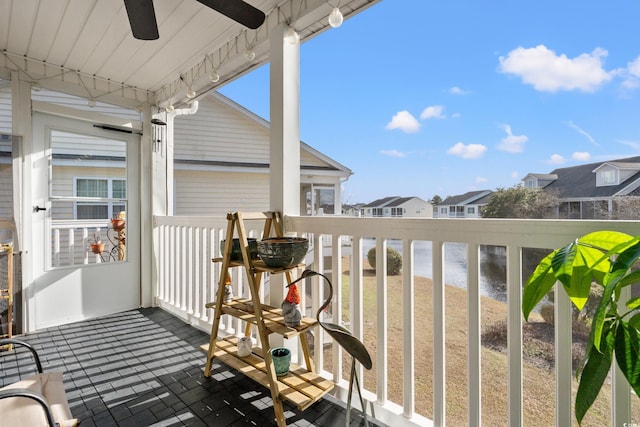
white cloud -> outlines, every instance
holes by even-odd
[[[511,178],[514,179],[520,178],[519,177],[519,172],[517,171],[513,171],[511,174]]]
[[[513,50],[505,57],[500,57],[500,72],[520,76],[524,83],[532,85],[536,90],[550,92],[578,90],[588,92],[593,92],[610,80],[615,72],[608,72],[603,68],[602,59],[609,54],[606,50],[599,48],[590,53],[584,53],[574,58],[569,58],[564,54],[558,55],[543,45],[539,45],[534,48],[527,48],[519,47]]]
[[[419,118],[423,120],[428,119],[443,119],[447,117],[443,115],[444,107],[440,105],[433,105],[435,106],[430,106],[424,109]]]
[[[597,146],[599,146],[599,145],[591,135],[587,132],[575,124],[571,121],[570,122],[569,120],[568,125],[584,136],[592,143]]]
[[[448,150],[448,154],[455,155],[465,159],[476,159],[482,157],[486,151],[487,147],[483,145],[479,144],[470,144],[466,145],[460,142],[458,142],[452,147]]]
[[[394,115],[390,122],[386,125],[386,129],[392,130],[399,129],[407,133],[415,133],[419,131],[421,125],[408,111],[404,110]]]
[[[477,178],[476,176],[475,182],[478,184],[482,184],[488,182],[488,179],[486,177],[478,176]]]
[[[635,89],[640,86],[640,56],[628,63],[625,74],[626,75],[625,79],[622,84],[625,88],[631,89]]]
[[[557,154],[553,154],[548,161],[549,164],[561,164],[565,163],[566,160],[565,159],[562,155]]]
[[[457,86],[455,86],[449,89],[449,93],[456,95],[466,95],[470,93],[470,92],[463,89]]]
[[[398,158],[402,158],[406,157],[406,153],[392,149],[394,150],[380,150],[380,152],[381,154],[386,156]]]
[[[636,152],[640,152],[640,141],[622,140],[617,142],[628,146],[635,150]]]
[[[588,152],[575,152],[571,155],[574,160],[583,161],[589,161],[591,157],[591,154]]]
[[[521,153],[524,149],[524,144],[528,141],[528,137],[525,135],[513,135],[510,125],[503,125],[503,130],[507,133],[506,137],[502,138],[500,144],[498,145],[498,149],[511,153]]]

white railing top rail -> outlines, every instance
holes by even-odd
[[[314,233],[406,240],[417,240],[466,243],[502,246],[515,246],[531,248],[554,248],[559,247],[580,236],[592,231],[601,230],[613,230],[635,235],[640,234],[640,221],[607,221],[561,220],[497,219],[410,218],[363,218],[339,216],[284,216],[285,232]]]

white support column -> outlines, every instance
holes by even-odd
[[[33,307],[33,301],[30,294],[32,289],[30,285],[33,279],[32,222],[32,167],[31,163],[32,143],[31,87],[30,83],[21,80],[21,73],[16,71],[11,73],[12,103],[12,134],[19,136],[20,145],[13,140],[13,157],[14,205],[15,212],[17,251],[22,251],[22,267],[23,297],[21,310],[22,316],[21,322],[25,332],[33,330],[35,323]]]
[[[342,182],[340,182],[334,185],[334,214],[337,215],[341,215],[342,213],[342,202],[343,204],[342,195]]]
[[[270,182],[270,210],[279,211],[284,215],[300,215],[300,159],[299,102],[300,59],[299,42],[291,43],[283,38],[288,26],[284,22],[272,32],[270,40]],[[284,280],[282,275],[272,275],[270,280],[269,305],[280,306],[284,295]],[[272,334],[273,340],[277,334]]]
[[[270,69],[270,205],[272,210],[280,211],[284,214],[299,215],[300,171],[299,96],[300,68],[299,64],[300,58],[299,43],[292,44],[284,39],[284,35],[287,25],[283,24],[271,34]]]
[[[152,224],[153,218],[153,183],[154,175],[152,165],[151,134],[152,134],[150,121],[151,115],[151,107],[148,103],[143,106],[143,133],[140,139],[140,219],[140,240],[141,248],[151,248],[153,243],[153,228]],[[141,250],[140,257],[141,266],[140,273],[140,304],[144,307],[152,306],[153,292],[155,285],[153,274],[152,250]],[[137,201],[131,201],[132,204]]]

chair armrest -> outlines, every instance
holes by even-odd
[[[33,346],[26,342],[18,339],[12,338],[4,338],[0,340],[0,346],[9,345],[16,345],[24,347],[28,349],[31,353],[35,362],[38,373],[42,373],[43,372],[41,363],[38,355],[36,351]]]
[[[16,388],[14,389],[8,389],[0,390],[0,399],[8,398],[13,397],[17,397],[28,398],[34,400],[39,403],[42,407],[45,413],[48,422],[51,427],[56,427],[56,423],[52,412],[47,402],[42,395],[27,389]]]

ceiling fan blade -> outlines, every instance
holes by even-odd
[[[261,26],[265,19],[265,15],[262,11],[243,1],[239,0],[196,0],[199,2],[211,8],[245,26],[251,29],[256,29]]]
[[[159,38],[158,30],[153,3],[153,0],[124,0],[124,1],[133,35],[136,39],[145,40],[155,40]]]

